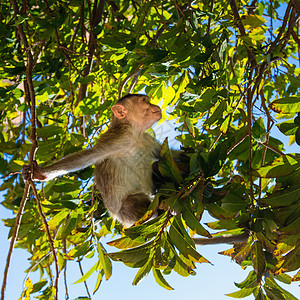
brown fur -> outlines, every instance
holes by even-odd
[[[95,164],[95,181],[102,195],[103,201],[106,207],[114,217],[126,226],[130,226],[144,215],[151,201],[150,197],[153,190],[152,181],[152,164],[159,152],[160,145],[157,141],[144,131],[148,129],[157,121],[161,118],[161,111],[159,107],[151,104],[147,96],[134,94],[128,95],[119,100],[112,108],[114,114],[109,129],[99,139],[95,147],[72,154],[61,160],[56,162],[49,166],[42,168],[35,164],[33,167],[33,179],[40,180],[49,180],[57,176],[82,169],[92,164]],[[26,180],[30,175],[30,167],[25,167],[23,171],[23,175]]]

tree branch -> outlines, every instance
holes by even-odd
[[[58,289],[59,269],[58,262],[57,258],[54,245],[50,232],[49,227],[41,206],[40,199],[37,192],[34,182],[31,180],[30,179],[30,184],[33,191],[34,195],[36,199],[38,209],[40,217],[41,217],[43,224],[45,227],[46,232],[50,246],[50,247],[54,260],[56,272],[56,275],[54,287],[56,292],[55,295],[55,300],[57,300],[58,294]]]

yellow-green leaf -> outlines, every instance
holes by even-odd
[[[270,104],[270,108],[274,111],[281,114],[295,114],[300,111],[300,96],[290,96],[292,97],[287,97],[275,100]]]
[[[99,261],[104,272],[107,281],[111,276],[112,272],[112,267],[110,259],[108,258],[104,249],[101,243],[99,242],[97,245],[98,255]]]
[[[168,290],[172,290],[174,289],[170,286],[161,273],[160,270],[153,268],[152,267],[153,274],[156,281],[159,285]]]

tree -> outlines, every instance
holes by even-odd
[[[209,229],[219,230],[213,235],[249,233],[248,241],[234,246],[221,254],[229,256],[243,267],[253,266],[245,281],[236,285],[240,290],[227,296],[239,298],[252,294],[258,299],[297,299],[280,287],[277,282],[291,283],[300,279],[300,176],[300,159],[298,154],[287,154],[282,142],[273,136],[275,126],[294,143],[300,144],[299,99],[299,50],[300,42],[298,34],[300,1],[243,1],[139,1],[135,0],[99,1],[32,1],[2,0],[0,26],[1,44],[0,48],[1,162],[0,171],[4,179],[1,189],[7,191],[2,205],[16,214],[16,218],[4,220],[10,229],[11,246],[8,256],[2,290],[2,300],[5,294],[6,278],[14,245],[27,250],[31,255],[32,271],[40,270],[48,278],[32,285],[29,280],[23,298],[34,292],[40,292],[39,299],[56,299],[58,277],[70,260],[84,261],[84,257],[92,254],[98,257],[96,265],[82,277],[82,281],[95,271],[99,273],[95,293],[103,277],[110,278],[112,260],[120,260],[129,267],[139,269],[132,283],[136,284],[152,270],[158,284],[167,289],[172,289],[164,277],[174,271],[184,277],[195,273],[195,264],[208,262],[196,249],[192,238],[193,234],[210,237]],[[189,154],[188,162],[175,163],[170,153],[167,141],[163,143],[158,169],[164,178],[149,210],[149,214],[157,208],[159,201],[167,210],[158,218],[125,230],[108,215],[101,202],[101,196],[94,188],[91,168],[57,179],[38,187],[30,180],[24,183],[20,174],[24,162],[45,164],[93,144],[109,122],[110,107],[118,97],[130,92],[147,93],[155,104],[161,103],[165,119],[174,119],[178,125],[178,139]],[[109,243],[120,251],[108,254],[100,239],[107,235],[121,233],[120,237]],[[205,227],[201,220],[204,210],[216,219]],[[170,213],[170,209],[180,213],[175,216]],[[165,111],[170,107],[174,110],[169,114]]]

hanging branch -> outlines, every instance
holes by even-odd
[[[30,185],[33,191],[37,203],[39,214],[42,220],[44,227],[45,225],[46,232],[50,246],[50,247],[54,260],[56,272],[56,275],[54,287],[56,291],[55,298],[57,300],[58,288],[59,270],[58,261],[55,250],[54,243],[52,239],[47,221],[41,207],[40,199],[37,192],[34,182],[30,179]]]
[[[10,263],[14,247],[18,234],[25,205],[26,204],[29,192],[30,185],[28,181],[26,181],[23,195],[19,208],[19,210],[17,214],[13,233],[11,238],[9,250],[6,261],[6,265],[5,267],[3,280],[1,292],[1,300],[4,300],[5,296],[5,291]]]
[[[27,97],[30,102],[31,106],[31,123],[32,125],[30,138],[32,145],[29,156],[29,163],[32,167],[36,149],[37,151],[36,130],[36,114],[35,99],[35,95],[32,78],[33,62],[33,57],[25,34],[22,25],[16,25],[18,33],[25,48],[27,61],[26,68],[26,83],[28,88],[27,91]],[[10,246],[6,262],[1,292],[1,300],[4,300],[5,296],[5,291],[7,280],[10,263],[15,243],[16,242],[24,210],[29,194],[30,182],[26,181],[23,195],[17,215],[13,233],[10,244]],[[17,23],[18,20],[19,10],[16,0],[11,1],[14,11],[15,22]]]
[[[88,295],[89,299],[92,299],[88,288],[86,280],[85,279],[84,283],[86,291]],[[82,269],[81,261],[78,261],[80,271],[82,276],[84,276],[83,267]]]
[[[30,139],[32,143],[29,155],[29,164],[31,167],[31,172],[33,169],[33,164],[35,156],[36,151],[38,147],[36,135],[36,126],[37,122],[36,113],[36,107],[35,94],[33,82],[32,78],[33,76],[34,59],[25,33],[21,24],[17,24],[16,28],[26,52],[26,70],[25,93],[30,105],[31,117],[31,130]],[[11,240],[9,251],[7,258],[1,292],[1,300],[4,300],[5,296],[5,291],[7,280],[10,263],[15,243],[17,239],[25,206],[29,195],[30,186],[32,187],[38,201],[36,188],[34,184],[31,179],[28,179],[25,184],[23,196],[20,205],[19,210],[16,217],[16,221],[13,234]],[[14,11],[15,22],[17,23],[20,12],[16,0],[11,1]],[[57,276],[55,285],[56,291],[56,295],[55,299],[57,299],[57,290],[58,276]],[[56,262],[58,273],[58,266],[57,259],[54,251],[54,258]],[[50,243],[51,250],[54,250],[53,243],[52,241],[52,248]],[[43,222],[47,220],[42,216]],[[40,210],[39,204],[38,202],[39,212]]]

